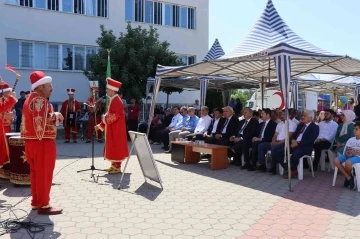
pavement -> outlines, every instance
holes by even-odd
[[[1,239],[53,238],[82,239],[168,238],[175,239],[198,238],[203,239],[217,238],[221,239],[242,238],[360,238],[360,193],[342,188],[343,178],[339,175],[336,186],[331,186],[333,173],[323,172],[316,172],[313,179],[310,173],[305,172],[303,181],[293,180],[293,192],[288,191],[288,181],[278,175],[274,176],[258,172],[248,172],[232,166],[224,170],[212,171],[207,162],[189,165],[172,163],[169,155],[163,153],[159,146],[152,146],[153,152],[163,183],[163,190],[157,182],[145,181],[136,157],[132,156],[124,176],[123,189],[118,191],[120,175],[110,175],[98,171],[99,178],[96,184],[90,177],[90,172],[77,173],[78,170],[91,168],[91,145],[80,142],[76,144],[65,144],[58,140],[58,157],[51,195],[51,205],[64,208],[63,215],[44,216],[30,210],[30,199],[26,199],[14,207],[12,213],[0,211],[1,220],[18,217],[38,223],[53,223],[42,232],[31,235],[23,229],[15,233],[2,235]],[[15,187],[3,179],[0,183],[0,204],[8,204],[15,205],[30,193],[29,187]],[[103,144],[95,143],[95,167],[101,169],[106,168],[110,165],[102,159]]]

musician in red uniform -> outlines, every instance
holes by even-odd
[[[74,143],[77,143],[77,132],[78,132],[76,119],[81,109],[79,102],[76,100],[74,98],[75,89],[68,88],[67,90],[69,98],[69,99],[63,102],[60,112],[65,118],[64,122],[65,138],[65,143],[69,143],[70,141],[70,133],[72,134],[72,138]]]
[[[52,108],[48,100],[53,90],[52,85],[52,78],[39,71],[33,71],[30,76],[30,80],[33,91],[24,103],[23,110],[21,130],[21,135],[25,140],[25,149],[26,159],[30,166],[30,175],[32,199],[31,204],[32,208],[38,210],[38,214],[53,215],[62,213],[62,209],[54,208],[50,206],[50,192],[55,164],[56,158],[56,141],[57,127],[64,119],[61,113],[57,112],[54,113]]]
[[[87,139],[86,143],[90,143],[92,139],[92,135],[94,130],[94,126],[95,126],[101,122],[101,115],[103,114],[104,106],[104,102],[102,101],[98,102],[93,108],[93,103],[98,101],[98,98],[96,94],[95,96],[95,102],[93,96],[89,97],[87,103],[89,106],[87,107],[89,119],[88,122],[88,130]],[[102,134],[101,130],[96,130],[96,135],[98,142],[103,142],[102,139]]]
[[[14,117],[14,113],[11,109],[1,114],[3,122],[4,131],[5,133],[9,133],[12,132],[11,125],[13,123]],[[7,92],[11,92],[12,90],[7,83],[4,83],[2,87],[2,93]]]
[[[121,86],[121,82],[116,81],[112,79],[108,78],[107,81],[107,87],[106,92],[110,99],[109,100],[107,112],[102,117],[101,123],[95,126],[96,130],[100,129],[101,131],[105,131],[105,143],[104,158],[111,162],[111,166],[108,170],[110,174],[121,173],[121,162],[125,160],[129,155],[127,139],[126,123],[125,122],[124,107],[121,99],[117,93]]]
[[[0,98],[0,169],[4,164],[9,162],[9,152],[8,150],[7,141],[4,129],[3,122],[2,114],[9,111],[15,104],[17,100],[12,93],[12,89],[4,91],[3,90],[9,88],[7,84],[5,82],[1,81],[1,77],[0,80],[0,93],[1,91],[2,95]]]

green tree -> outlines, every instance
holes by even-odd
[[[160,41],[157,29],[152,27],[145,29],[140,26],[134,28],[128,23],[125,33],[121,32],[117,38],[112,30],[108,30],[102,25],[100,25],[101,35],[96,41],[100,48],[99,52],[91,56],[89,60],[90,68],[84,71],[89,80],[99,80],[100,95],[105,95],[105,84],[107,60],[108,54],[107,49],[111,49],[110,56],[112,78],[122,82],[121,90],[125,98],[134,98],[138,100],[145,97],[146,93],[146,86],[147,78],[155,76],[157,64],[172,66],[178,66],[183,64],[175,54],[169,50],[170,44],[166,41]],[[161,88],[165,92],[181,92],[183,89],[171,89]]]
[[[246,101],[250,99],[254,92],[255,91],[247,90],[234,90],[233,92],[232,90],[231,98],[237,99],[238,98],[239,98],[241,102],[243,107],[245,107],[246,103]]]

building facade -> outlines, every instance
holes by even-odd
[[[67,98],[66,88],[76,88],[76,98],[80,101],[85,101],[89,95],[88,79],[83,75],[83,70],[89,68],[87,59],[98,51],[96,40],[100,35],[99,25],[103,24],[107,29],[112,29],[116,35],[125,31],[128,20],[135,27],[139,25],[146,27],[152,25],[158,29],[160,40],[166,40],[171,43],[170,50],[174,51],[185,64],[192,64],[202,60],[208,50],[209,16],[209,0],[165,0],[161,1],[139,0],[2,0],[0,11],[1,20],[0,29],[0,47],[2,54],[0,61],[0,67],[8,64],[18,70],[22,76],[15,91],[30,90],[29,75],[32,70],[42,70],[53,77],[54,92],[51,98],[51,102],[61,102]],[[0,70],[0,76],[11,85],[16,81],[13,73],[5,70]]]

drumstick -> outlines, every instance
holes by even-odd
[[[5,69],[15,73],[16,74],[16,78],[13,88],[13,90],[11,91],[15,92],[15,89],[19,80],[21,77],[21,75],[12,67],[11,67],[8,63],[5,68]]]

